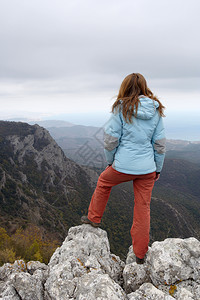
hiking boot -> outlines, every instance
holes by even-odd
[[[145,260],[144,258],[141,259],[136,256],[136,263],[139,264],[144,264]]]
[[[100,225],[100,223],[95,223],[91,221],[86,217],[88,216],[82,216],[81,218],[81,222],[85,224],[89,224],[94,227],[99,227]]]

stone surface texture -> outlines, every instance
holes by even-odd
[[[153,284],[149,283],[144,283],[144,284],[140,286],[140,287],[137,291],[132,293],[128,295],[128,299],[131,300],[142,300],[146,299],[151,300],[172,300],[174,299],[172,296],[168,295],[156,288]]]
[[[127,255],[126,264],[117,256],[111,253],[107,234],[104,230],[84,224],[80,226],[72,227],[69,231],[67,236],[61,247],[57,248],[52,256],[48,265],[38,262],[33,261],[26,263],[22,260],[18,260],[13,264],[8,263],[0,267],[0,300],[68,300],[116,300],[120,299],[125,300],[141,300],[145,299],[154,300],[168,300],[172,299],[185,300],[200,300],[200,242],[194,238],[182,239],[167,239],[161,242],[154,242],[148,251],[145,263],[141,265],[136,264],[134,254],[131,246]]]
[[[147,262],[150,266],[150,276],[152,281],[154,285],[165,284],[172,285],[179,281],[185,281],[189,279],[196,281],[198,281],[200,277],[200,243],[197,239],[193,238],[182,239],[176,238],[169,238],[161,242],[154,242],[148,254]]]

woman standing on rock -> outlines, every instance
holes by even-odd
[[[145,78],[140,73],[134,73],[126,76],[121,85],[118,96],[112,107],[112,116],[106,124],[104,128],[104,151],[108,165],[99,177],[96,188],[93,194],[88,211],[88,216],[84,216],[80,219],[83,223],[90,224],[95,227],[99,227],[112,187],[123,182],[133,181],[134,195],[134,216],[131,231],[133,250],[136,256],[136,263],[143,263],[145,254],[148,250],[150,223],[150,207],[151,195],[154,184],[159,178],[163,165],[165,154],[165,144],[166,140],[163,123],[164,107],[147,86]]]

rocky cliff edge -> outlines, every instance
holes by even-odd
[[[106,231],[99,228],[94,228],[89,225],[82,225],[70,228],[66,238],[61,247],[57,248],[52,257],[48,265],[38,262],[33,261],[26,263],[20,259],[13,264],[4,264],[0,269],[0,299],[15,300],[23,299],[26,300],[43,300],[41,299],[54,300],[103,300],[107,299],[112,300],[139,300],[148,299],[163,300],[177,299],[181,300],[200,299],[200,242],[194,238],[181,239],[169,238],[161,242],[154,242],[148,252],[145,264],[141,265],[136,264],[134,254],[130,246],[126,262],[121,261],[119,257],[111,253]]]

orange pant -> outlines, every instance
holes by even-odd
[[[134,196],[134,213],[133,224],[131,228],[131,234],[134,254],[139,258],[143,258],[148,250],[149,237],[150,225],[150,207],[151,195],[153,187],[155,182],[156,172],[151,173],[143,175],[135,175],[122,173],[117,171],[110,166],[105,169],[100,175],[88,209],[88,219],[93,222],[100,223],[102,217],[111,191],[112,187],[121,183],[133,180]]]

